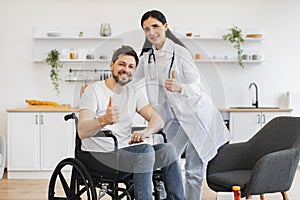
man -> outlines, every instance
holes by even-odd
[[[110,66],[112,76],[107,80],[94,83],[86,88],[82,96],[80,103],[80,108],[78,130],[79,135],[82,140],[82,146],[83,150],[108,152],[113,150],[113,145],[112,140],[107,140],[104,138],[93,137],[100,129],[107,129],[112,131],[118,139],[119,143],[119,152],[120,163],[119,170],[123,172],[120,174],[124,177],[133,174],[134,190],[135,198],[143,200],[152,199],[152,174],[154,169],[161,168],[168,197],[168,199],[184,199],[183,194],[183,189],[180,170],[174,148],[168,144],[158,144],[153,146],[145,143],[143,143],[145,139],[162,128],[164,124],[161,118],[155,110],[149,104],[143,93],[132,85],[127,85],[131,80],[139,61],[136,53],[130,46],[123,46],[114,52]],[[131,128],[134,115],[137,112],[148,121],[148,125],[145,129],[131,133]]]

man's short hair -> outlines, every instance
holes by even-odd
[[[121,47],[114,52],[112,58],[112,62],[114,62],[122,55],[129,55],[134,57],[136,62],[136,66],[138,65],[139,61],[139,59],[136,53],[132,47],[124,45],[121,46]]]

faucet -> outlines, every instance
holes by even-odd
[[[254,106],[256,107],[254,108],[258,108],[258,89],[257,85],[253,82],[249,85],[249,91],[251,89],[252,85],[254,85],[256,93],[255,101],[256,102],[251,104]]]

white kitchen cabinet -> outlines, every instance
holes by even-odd
[[[230,130],[233,135],[233,139],[230,141],[233,143],[240,142],[244,142],[248,140],[257,133],[258,129],[259,130],[272,119],[279,116],[289,116],[291,112],[230,112]]]
[[[8,132],[8,164],[7,168],[8,172],[8,178],[48,178],[59,161],[66,157],[73,157],[74,147],[74,137],[75,133],[74,125],[74,121],[64,121],[64,116],[69,112],[8,112],[8,124],[7,128]]]

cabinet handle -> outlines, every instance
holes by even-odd
[[[257,114],[257,124],[260,124],[260,116],[261,115]]]
[[[265,114],[262,114],[262,123],[265,124]]]
[[[43,125],[43,115],[41,115],[41,125]]]
[[[38,125],[38,115],[35,115],[35,124]]]

